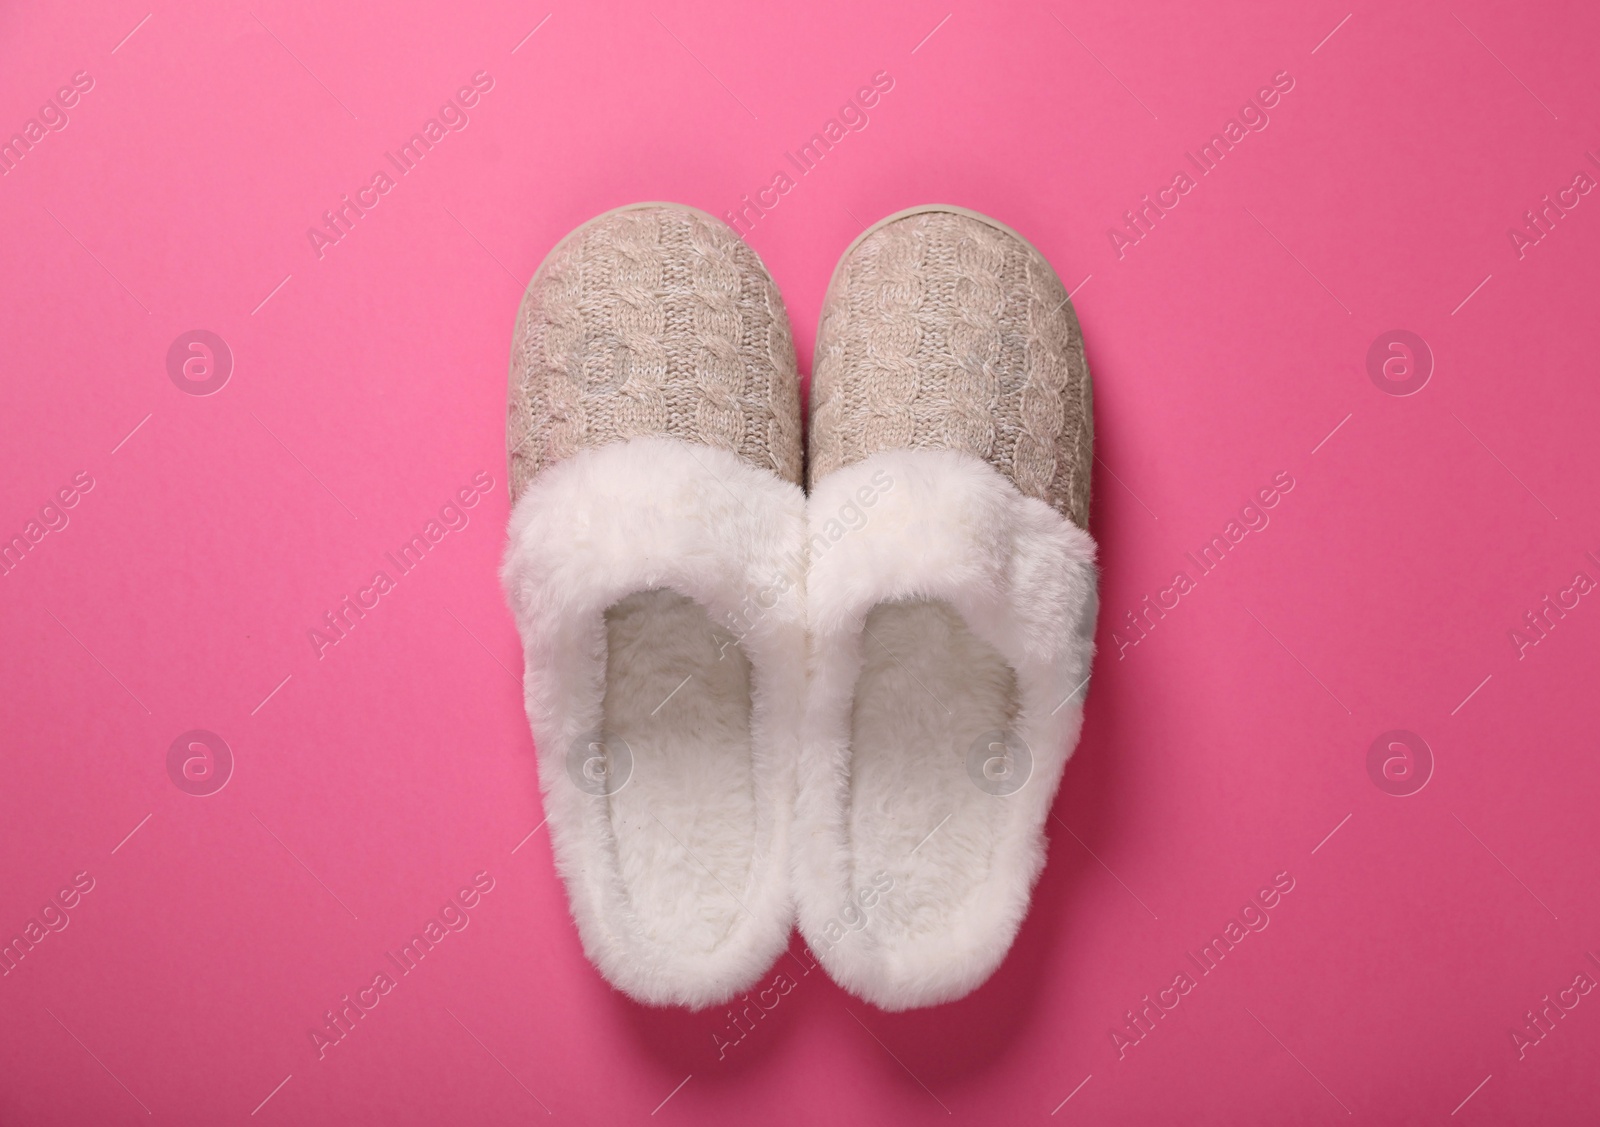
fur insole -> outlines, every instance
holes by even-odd
[[[755,804],[751,768],[751,677],[747,659],[697,602],[670,590],[654,589],[630,594],[606,611],[607,643],[604,731],[625,741],[632,754],[631,776],[610,796],[594,800],[608,802],[616,860],[640,927],[653,939],[668,940],[681,949],[709,953],[728,937],[741,912],[755,837]]]
[[[855,867],[851,888],[867,887],[881,871],[894,877],[893,891],[871,914],[870,930],[886,947],[940,931],[991,871],[995,842],[1008,815],[1007,798],[982,787],[969,770],[969,753],[985,734],[1010,730],[1019,709],[1015,673],[999,653],[972,633],[957,612],[942,600],[880,603],[867,616],[863,638],[864,664],[856,684],[851,723],[851,778],[848,821]]]

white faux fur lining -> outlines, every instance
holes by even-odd
[[[952,451],[886,451],[832,473],[816,486],[808,505],[811,559],[806,592],[812,651],[795,827],[795,888],[800,928],[812,950],[841,985],[885,1009],[897,1010],[954,1000],[982,983],[1002,961],[1017,932],[1044,858],[1043,825],[1081,726],[1097,609],[1094,541],[1048,505],[1022,495],[1009,480],[978,458]]]
[[[724,450],[653,436],[581,451],[538,474],[514,508],[502,576],[524,644],[525,693],[554,853],[586,953],[610,982],[641,1002],[697,1008],[720,1003],[754,983],[786,946],[792,917],[787,854],[805,673],[804,600],[804,498],[800,489]]]

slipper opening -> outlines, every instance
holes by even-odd
[[[607,648],[603,717],[602,764],[587,760],[582,770],[592,780],[604,780],[612,845],[626,898],[646,934],[669,940],[683,954],[709,955],[732,936],[743,912],[744,891],[751,877],[751,843],[756,837],[756,803],[752,771],[751,676],[748,660],[728,632],[717,628],[702,605],[668,588],[654,588],[624,597],[605,611]]]
[[[996,852],[1013,815],[1004,801],[1025,770],[1013,735],[1020,709],[1016,673],[996,649],[976,636],[949,602],[919,599],[881,602],[867,614],[863,635],[863,663],[852,702],[848,830],[856,873],[852,888],[879,872],[897,873],[896,896],[888,897],[873,930],[877,940],[892,949],[948,932],[991,878]]]

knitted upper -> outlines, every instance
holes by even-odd
[[[801,477],[800,417],[794,347],[782,298],[756,254],[726,225],[689,207],[652,203],[601,215],[570,233],[540,266],[520,306],[512,345],[507,435],[512,502],[539,470],[584,448],[644,435],[662,435],[727,449],[797,485]]]
[[[872,231],[848,252],[836,271],[822,310],[811,389],[810,481],[814,484],[831,471],[889,448],[952,448],[983,458],[1028,496],[1044,500],[1081,527],[1087,528],[1093,443],[1090,383],[1078,321],[1060,279],[1039,253],[1011,232],[961,213],[929,210],[895,219]]]

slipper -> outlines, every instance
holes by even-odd
[[[601,215],[568,235],[539,267],[518,312],[512,352],[507,441],[513,509],[502,577],[524,646],[524,692],[554,855],[586,955],[608,981],[639,1002],[696,1009],[720,1003],[755,983],[786,946],[793,914],[786,870],[804,679],[804,528],[798,387],[792,336],[779,293],[756,254],[721,221],[682,205],[642,204]]]
[[[1092,453],[1091,389],[1078,322],[1059,278],[1033,246],[992,219],[939,205],[890,216],[857,238],[837,266],[822,310],[811,394],[808,607],[812,667],[798,783],[794,880],[800,929],[812,951],[841,986],[888,1011],[958,999],[986,980],[1004,958],[1022,921],[1045,854],[1044,822],[1081,727],[1097,611],[1095,545],[1086,530]]]

